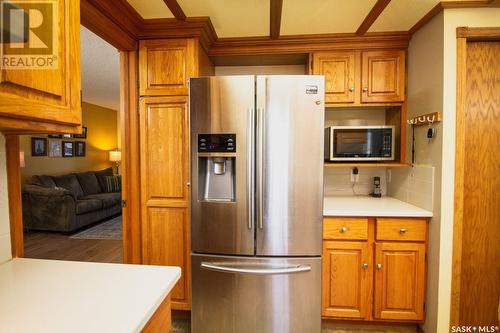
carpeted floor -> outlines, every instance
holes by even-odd
[[[70,236],[70,238],[75,239],[95,239],[118,240],[122,240],[122,216],[120,215],[110,220],[103,222]]]

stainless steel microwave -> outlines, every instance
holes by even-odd
[[[395,142],[395,126],[332,126],[325,129],[325,160],[334,162],[349,161],[387,161],[394,160]]]

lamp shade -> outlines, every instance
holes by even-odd
[[[120,162],[121,160],[121,152],[117,150],[113,150],[115,151],[109,151],[109,161],[114,162]]]
[[[19,153],[20,161],[20,167],[23,168],[25,167],[25,156],[24,151],[20,151]]]

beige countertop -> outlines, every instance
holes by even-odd
[[[432,212],[390,197],[375,198],[368,196],[331,196],[324,198],[324,216],[356,216],[379,217],[432,217]]]
[[[170,292],[180,277],[180,268],[174,267],[93,263],[16,258],[0,265],[0,331],[21,333],[48,332],[52,333],[65,332],[139,332],[145,325],[164,299]]]

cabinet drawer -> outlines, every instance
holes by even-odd
[[[378,218],[376,222],[376,240],[413,241],[425,241],[426,239],[427,219],[414,219],[410,218],[404,219]]]
[[[342,240],[346,239],[357,240],[366,240],[368,237],[368,220],[365,218],[325,218],[323,228],[323,239],[338,239]]]

